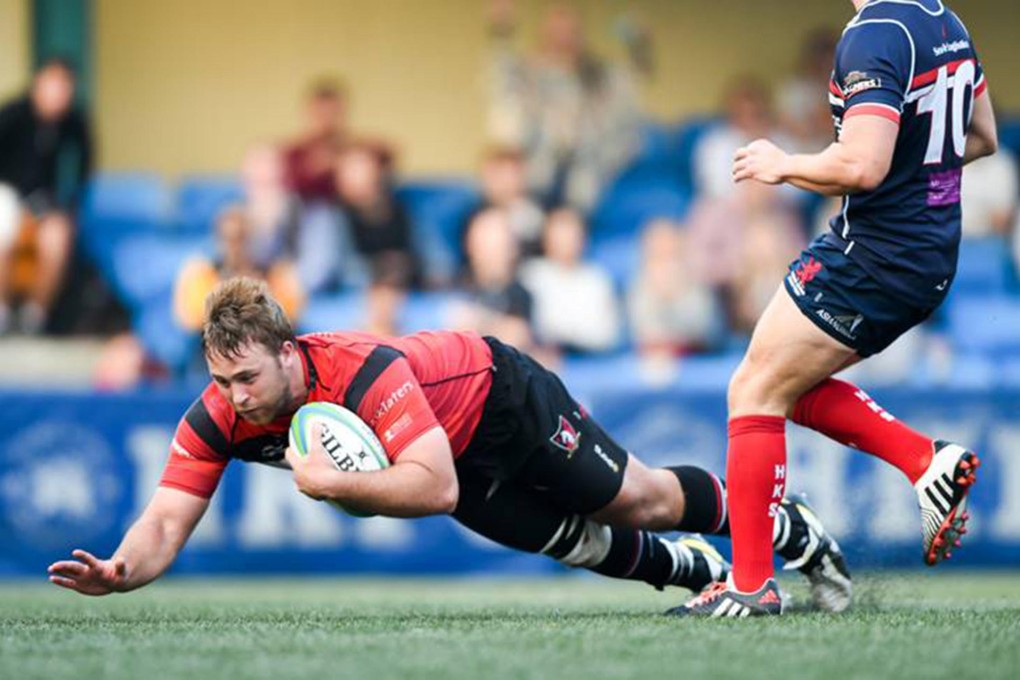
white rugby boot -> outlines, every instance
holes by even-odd
[[[933,566],[951,557],[953,548],[960,546],[961,538],[967,531],[966,526],[969,516],[966,510],[967,494],[977,480],[976,473],[981,463],[979,457],[974,453],[957,444],[936,440],[933,444],[934,455],[927,469],[914,486],[917,493],[921,511],[923,542],[923,557],[926,564]]]

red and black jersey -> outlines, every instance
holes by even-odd
[[[336,403],[358,414],[375,431],[392,462],[417,438],[439,424],[447,432],[455,459],[465,451],[479,422],[492,380],[492,353],[485,341],[475,333],[442,331],[392,338],[363,333],[345,332],[312,334],[298,337],[310,402],[321,401]],[[207,498],[212,495],[229,460],[233,459],[282,466],[288,440],[289,414],[264,427],[241,419],[212,382],[179,422],[160,484]]]

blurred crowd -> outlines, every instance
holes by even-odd
[[[453,257],[437,257],[401,190],[400,149],[389,140],[368,137],[350,125],[348,113],[354,98],[340,79],[322,78],[310,84],[304,103],[304,128],[285,141],[254,143],[239,161],[240,194],[219,210],[208,228],[211,247],[185,259],[174,277],[170,311],[178,331],[193,338],[201,324],[204,296],[223,278],[239,274],[263,277],[299,327],[308,306],[323,297],[354,294],[364,307],[359,329],[398,334],[407,297],[422,291],[455,292],[443,325],[499,336],[554,364],[562,358],[631,351],[655,360],[723,350],[744,341],[792,259],[838,208],[804,192],[730,181],[734,149],[759,137],[770,137],[789,150],[816,151],[831,141],[833,133],[826,95],[837,33],[823,28],[806,35],[798,62],[775,88],[752,75],[736,76],[690,148],[690,197],[682,210],[640,211],[641,219],[608,236],[597,229],[599,211],[620,182],[656,182],[659,165],[646,161],[647,129],[638,93],[641,80],[656,77],[651,33],[633,21],[620,22],[625,58],[615,62],[591,51],[575,10],[556,5],[545,15],[536,45],[521,45],[512,1],[491,5],[488,146],[480,156],[474,201],[458,220]],[[54,59],[38,68],[28,92],[0,108],[0,334],[103,333],[111,338],[96,379],[100,386],[119,388],[189,370],[159,364],[137,330],[137,318],[78,246],[75,218],[92,172],[93,143],[87,119],[74,105],[75,74],[70,64]],[[964,187],[964,238],[997,237],[1019,245],[1017,160],[1007,149],[966,169]],[[592,241],[603,242],[602,257],[592,257]]]

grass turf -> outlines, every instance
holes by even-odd
[[[161,678],[313,678],[375,680],[395,678],[539,678],[800,679],[1020,678],[1020,573],[941,574],[913,572],[859,577],[855,609],[838,617],[803,611],[772,620],[681,620],[657,615],[682,599],[680,590],[660,593],[640,584],[570,578],[527,581],[473,580],[281,580],[165,581],[132,594],[95,599],[82,597],[42,584],[0,583],[0,679],[67,678],[154,680]],[[801,601],[807,594],[801,583],[784,582]]]

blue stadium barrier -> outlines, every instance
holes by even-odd
[[[151,495],[159,479],[174,427],[196,393],[150,391],[123,395],[0,392],[0,543],[0,575],[42,578],[47,564],[80,547],[108,556]],[[510,552],[472,535],[445,517],[411,521],[381,518],[355,519],[297,494],[288,472],[262,466],[231,463],[206,516],[172,571],[181,574],[238,573],[382,573],[549,572],[559,569],[552,560]],[[971,494],[972,530],[950,567],[1020,566],[1020,496],[1015,492],[1020,474],[1020,390],[977,391],[945,388],[938,390],[893,389],[873,392],[873,396],[898,417],[927,432],[973,445],[982,455],[981,481]],[[853,567],[921,567],[919,517],[912,489],[900,474],[871,458],[790,425],[788,489],[807,493],[819,514],[839,539]],[[722,471],[726,444],[725,392],[717,385],[656,388],[643,386],[631,375],[617,375],[612,387],[568,384],[606,429],[622,444],[651,465],[690,463]]]

